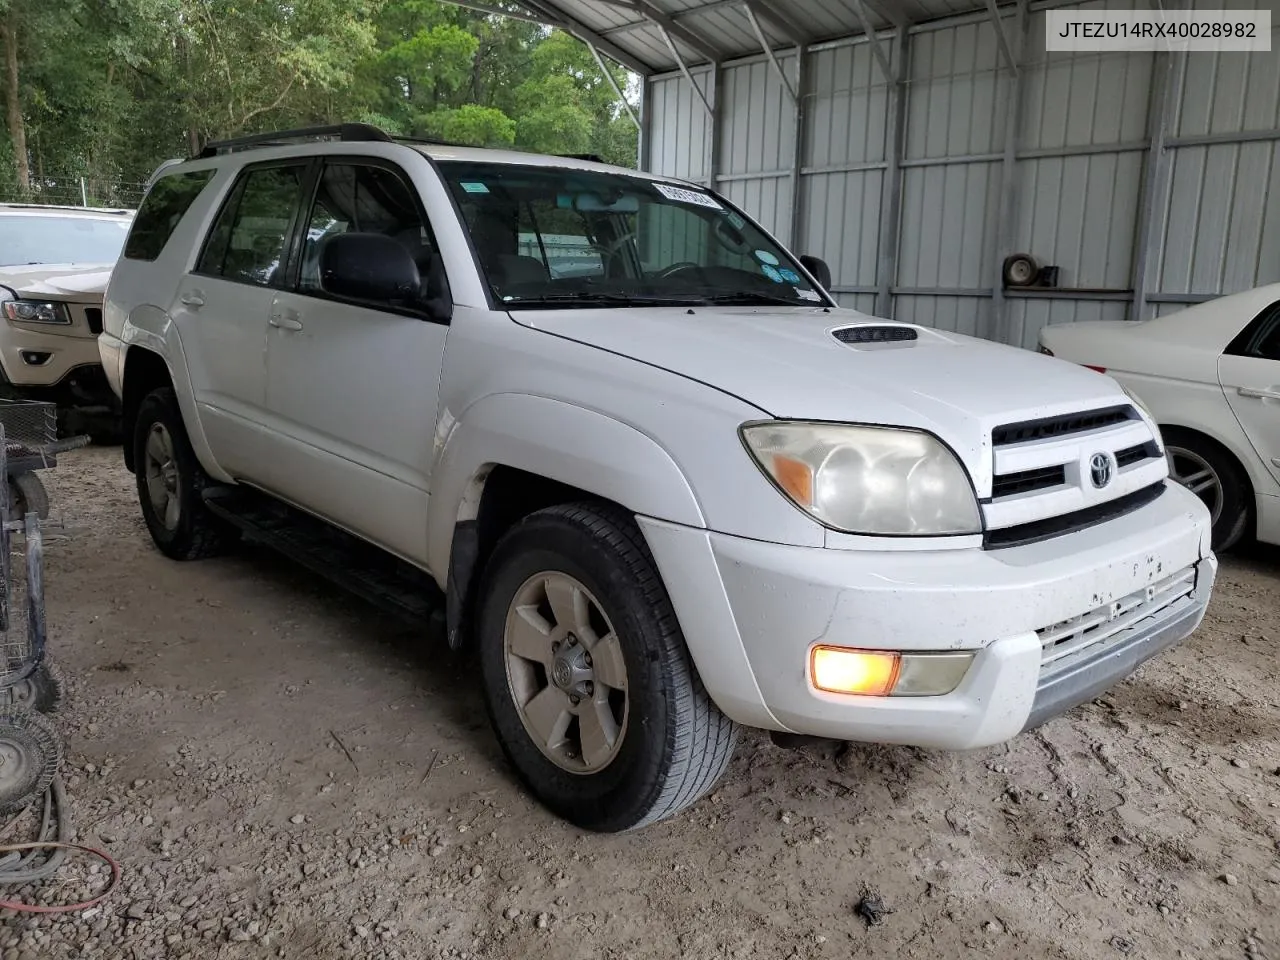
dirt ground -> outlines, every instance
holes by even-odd
[[[486,725],[474,666],[260,549],[205,563],[176,565],[152,550],[117,449],[89,449],[65,457],[53,478],[70,526],[50,537],[46,577],[51,646],[75,681],[60,721],[68,742],[67,780],[81,838],[110,850],[125,865],[125,888],[87,915],[38,919],[0,913],[0,958],[415,958],[847,958],[851,957],[1280,958],[1280,551],[1225,559],[1212,609],[1200,633],[1111,694],[1003,747],[965,755],[867,746],[787,752],[756,732],[745,733],[731,769],[713,795],[674,820],[629,836],[589,836],[550,817],[516,786]],[[867,924],[855,908],[866,892],[880,896],[887,911],[878,925]],[[84,892],[81,881],[68,879],[44,895],[57,898]],[[70,878],[88,869],[83,860],[62,870]]]

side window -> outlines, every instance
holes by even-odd
[[[1228,354],[1280,361],[1280,301],[1261,312],[1227,348]]]
[[[211,229],[197,267],[199,273],[222,277],[228,280],[264,286],[282,286],[285,280],[284,265],[287,244],[293,221],[300,204],[306,166],[300,164],[251,169],[244,173],[232,192]]]
[[[401,177],[388,168],[369,164],[330,162],[324,167],[306,223],[299,286],[302,292],[320,292],[320,254],[323,243],[329,237],[350,232],[374,233],[395,239],[408,251],[416,263],[423,283],[422,297],[430,296],[426,289],[437,251],[429,226],[422,218],[414,191]]]
[[[187,211],[214,176],[212,169],[173,174],[160,178],[147,193],[135,217],[124,248],[124,255],[127,259],[153,261],[159,256],[168,240]]]

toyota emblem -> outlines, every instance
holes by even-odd
[[[1105,488],[1111,481],[1113,477],[1113,463],[1111,458],[1108,454],[1100,452],[1094,454],[1090,460],[1090,474],[1093,487],[1099,489]]]

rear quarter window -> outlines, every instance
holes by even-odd
[[[124,248],[125,259],[152,261],[157,258],[184,215],[214,176],[214,169],[171,174],[160,178],[146,195],[135,218]]]

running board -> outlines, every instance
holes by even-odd
[[[264,494],[242,487],[215,486],[204,489],[203,500],[210,511],[239,528],[246,539],[264,544],[306,568],[388,612],[420,625],[429,620],[432,633],[443,632],[444,596],[435,582],[424,572],[362,540]]]

